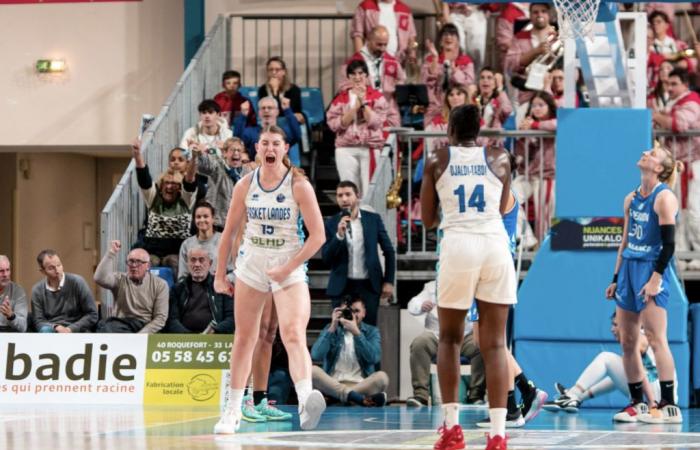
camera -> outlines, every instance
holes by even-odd
[[[344,300],[344,304],[343,308],[341,312],[341,317],[347,320],[353,321],[354,317],[352,309],[352,305],[353,301],[352,298],[348,297]]]

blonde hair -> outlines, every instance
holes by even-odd
[[[674,188],[678,174],[684,170],[684,166],[682,162],[676,161],[674,156],[670,149],[660,144],[657,140],[655,143],[655,148],[662,150],[666,153],[666,157],[661,163],[663,168],[662,172],[658,174],[659,181],[666,183],[670,188]]]
[[[184,175],[180,172],[169,168],[161,173],[156,183],[158,187],[162,186],[163,180],[167,177],[172,177],[173,181],[182,185],[184,179]]]
[[[223,144],[223,149],[228,151],[230,147],[237,143],[242,145],[245,150],[245,145],[241,138],[236,137],[232,137],[225,140]]]
[[[282,128],[277,125],[268,125],[264,126],[260,132],[260,137],[265,133],[270,133],[280,135],[287,144],[287,139],[286,134]],[[284,166],[291,170],[293,176],[301,176],[305,177],[305,172],[301,169],[293,165],[291,161],[287,152],[284,156],[282,162]],[[262,162],[260,154],[256,154],[256,163],[258,166],[262,166]]]

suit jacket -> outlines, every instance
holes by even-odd
[[[361,220],[363,229],[365,261],[372,288],[376,293],[380,293],[384,282],[393,283],[394,281],[396,264],[395,259],[395,252],[381,217],[377,213],[361,210]],[[346,241],[337,239],[337,229],[341,216],[340,212],[327,219],[325,224],[326,240],[322,249],[322,256],[324,263],[330,267],[330,277],[326,293],[333,298],[342,295],[348,276],[349,254]],[[377,248],[378,243],[385,258],[386,271],[383,273]]]

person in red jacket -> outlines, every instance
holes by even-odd
[[[351,31],[355,52],[360,51],[372,29],[379,24],[385,26],[389,32],[389,39],[387,51],[403,63],[407,62],[415,62],[416,56],[416,31],[411,9],[400,0],[364,0],[357,6],[352,20]]]
[[[232,70],[223,73],[222,78],[222,86],[224,91],[220,92],[214,97],[214,101],[221,107],[221,115],[227,120],[229,124],[233,123],[235,116],[241,112],[243,103],[248,103],[249,109],[249,99],[241,94],[239,90],[241,86],[241,76],[239,72]]]

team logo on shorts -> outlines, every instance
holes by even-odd
[[[276,198],[277,202],[282,203],[284,202],[286,197],[285,198],[284,194],[280,193]]]

